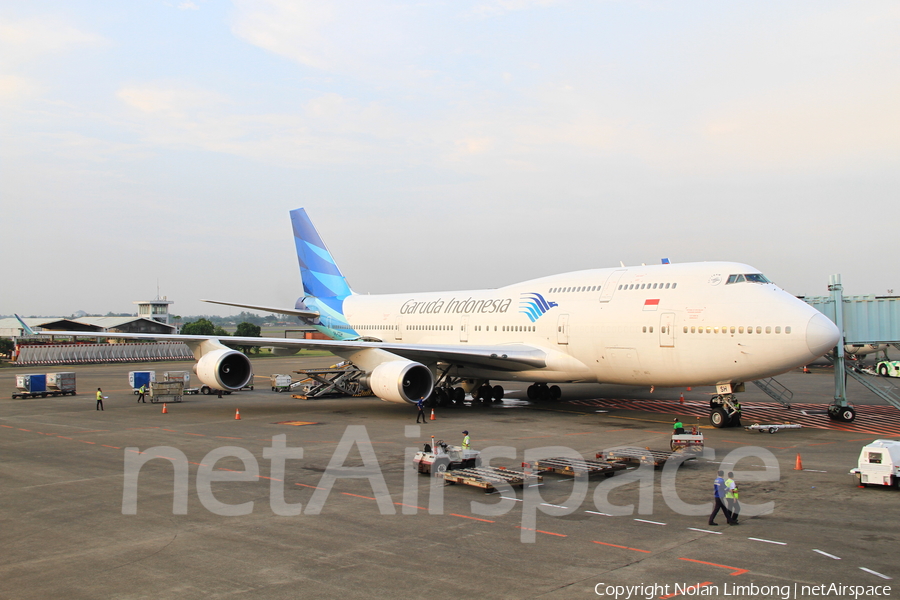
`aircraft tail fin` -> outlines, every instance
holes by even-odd
[[[303,208],[290,211],[294,238],[305,295],[322,299],[333,298],[343,299],[352,294],[351,290],[330,252]]]
[[[22,318],[18,316],[20,315],[14,314],[15,317],[21,325],[27,335],[36,335],[36,334],[22,319]]]

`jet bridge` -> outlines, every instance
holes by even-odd
[[[838,325],[842,332],[843,342],[837,345],[834,355],[828,357],[835,365],[835,383],[834,402],[829,408],[829,416],[836,420],[852,421],[856,413],[849,405],[846,394],[846,376],[851,376],[871,391],[900,410],[900,397],[895,386],[873,382],[873,377],[852,368],[845,359],[844,346],[848,344],[889,344],[900,349],[900,297],[868,295],[862,296],[844,296],[840,274],[831,275],[828,289],[832,293],[828,296],[802,298],[809,304],[821,312]]]

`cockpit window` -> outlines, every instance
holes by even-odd
[[[756,283],[771,283],[765,276],[759,273],[754,274],[745,274],[746,281]]]
[[[765,276],[759,273],[753,273],[749,274],[733,274],[728,277],[726,284],[732,284],[745,282],[758,283],[771,283]]]

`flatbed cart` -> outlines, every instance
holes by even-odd
[[[168,403],[177,403],[182,402],[183,388],[184,385],[183,381],[155,381],[150,383],[149,395],[151,403],[157,403],[161,402]]]
[[[754,423],[753,425],[745,426],[745,429],[749,431],[756,431],[762,433],[766,432],[773,434],[783,429],[800,429],[804,426],[800,424],[785,423],[775,424],[762,424]]]
[[[523,487],[526,483],[539,482],[543,480],[542,476],[500,467],[480,467],[443,472],[443,478],[448,485],[461,484],[483,489],[487,492],[495,491],[497,484],[503,482],[514,487]]]
[[[542,472],[550,472],[577,477],[589,477],[595,474],[602,474],[607,477],[611,477],[617,472],[627,468],[626,463],[594,460],[577,459],[573,459],[566,457],[556,457],[539,460],[535,462],[535,468]]]
[[[597,459],[604,459],[611,462],[627,462],[641,464],[649,464],[656,468],[660,468],[669,460],[675,460],[679,461],[692,460],[695,456],[679,452],[672,452],[637,448],[633,447],[628,447],[624,448],[617,448],[596,454]]]

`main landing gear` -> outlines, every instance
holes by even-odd
[[[542,401],[559,400],[561,396],[561,389],[556,385],[549,386],[545,383],[536,383],[529,386],[526,391],[528,399],[534,401]]]
[[[463,406],[468,391],[472,397],[471,403],[473,406],[477,404],[488,405],[493,402],[502,402],[504,391],[503,387],[499,385],[492,385],[487,381],[480,382],[469,380],[451,380],[447,377],[442,385],[435,387],[426,402],[426,406],[430,408],[437,407],[444,407]]]

